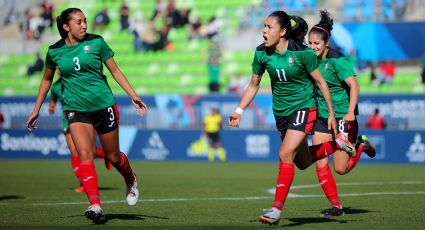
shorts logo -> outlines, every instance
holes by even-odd
[[[84,49],[85,53],[90,53],[90,47],[91,46],[87,45],[83,47],[85,48]]]
[[[69,112],[68,115],[68,119],[72,119],[75,115],[75,113],[73,112]]]
[[[328,63],[326,63],[325,68],[327,71],[329,68]]]

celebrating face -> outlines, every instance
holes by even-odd
[[[328,44],[326,44],[322,37],[322,35],[317,33],[315,33],[313,32],[309,34],[309,40],[308,42],[311,49],[313,49],[316,54],[316,56],[321,57],[323,56],[327,48]]]
[[[276,46],[279,42],[280,38],[283,37],[286,33],[286,29],[281,27],[281,26],[276,19],[276,17],[267,17],[264,24],[263,35],[263,42],[266,47],[271,47]]]

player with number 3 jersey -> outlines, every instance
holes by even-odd
[[[128,205],[135,205],[138,199],[139,194],[136,175],[133,171],[126,155],[120,151],[119,146],[118,133],[119,115],[112,92],[107,83],[106,77],[103,73],[103,64],[107,67],[115,80],[131,98],[133,105],[141,116],[147,111],[147,106],[135,92],[113,59],[114,53],[105,42],[101,36],[87,33],[87,24],[85,14],[79,8],[67,8],[57,18],[57,27],[62,39],[49,47],[46,57],[46,66],[34,108],[27,120],[26,126],[30,131],[36,127],[36,121],[42,104],[52,84],[55,69],[59,69],[62,76],[62,93],[64,102],[63,109],[67,118],[71,135],[78,153],[80,164],[80,178],[90,204],[89,208],[85,212],[85,216],[97,223],[105,223],[105,218],[100,201],[98,186],[98,180],[93,159],[95,154],[92,149],[94,140],[93,135],[93,129],[97,132],[106,157],[120,173],[124,177],[126,185],[126,196]]]

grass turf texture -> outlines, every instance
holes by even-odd
[[[72,191],[78,184],[72,172],[69,161],[27,160],[2,160],[0,162],[0,229],[95,228],[116,228],[123,229],[130,228],[209,229],[245,229],[266,228],[256,220],[264,208],[272,207],[273,195],[266,191],[274,187],[278,167],[276,163],[233,163],[217,164],[186,162],[151,162],[131,161],[132,165],[138,175],[141,194],[141,199],[136,206],[128,206],[125,202],[125,187],[123,179],[115,169],[107,171],[101,161],[96,160],[101,197],[107,221],[103,226],[93,226],[92,222],[83,216],[88,204],[85,194]],[[340,198],[345,209],[346,215],[328,220],[320,218],[320,212],[330,207],[317,182],[314,166],[304,171],[296,170],[291,193],[302,197],[287,199],[279,227],[294,227],[294,229],[422,229],[425,224],[425,165],[384,165],[360,164],[349,174],[340,177],[334,174],[339,187]],[[315,185],[302,187],[300,185]]]

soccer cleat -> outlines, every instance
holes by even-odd
[[[356,150],[352,143],[348,140],[348,136],[344,132],[340,132],[336,137],[336,139],[335,140],[340,147],[340,148],[352,157],[354,157],[356,154]]]
[[[367,137],[366,135],[362,135],[358,137],[357,142],[359,146],[361,143],[364,147],[363,152],[365,152],[370,158],[374,158],[376,155],[376,150],[374,146],[369,142]]]
[[[80,193],[84,191],[84,187],[82,186],[80,186],[74,189],[74,191],[78,193]]]
[[[321,215],[322,218],[326,218],[327,219],[331,218],[335,216],[339,216],[344,215],[344,212],[342,208],[334,207],[331,208],[322,212]]]
[[[259,221],[265,224],[272,225],[278,225],[279,221],[280,221],[280,217],[281,211],[279,211],[275,208],[270,208],[272,209],[264,209],[264,214],[259,217]]]
[[[135,205],[137,203],[139,195],[139,192],[137,186],[137,179],[135,174],[133,173],[135,177],[135,179],[132,186],[127,186],[127,190],[126,194],[127,202],[129,205]]]
[[[101,224],[105,223],[106,219],[102,209],[100,206],[101,205],[95,204],[97,205],[93,205],[89,206],[87,210],[85,211],[85,215],[88,219],[93,220],[93,222],[97,224]]]

